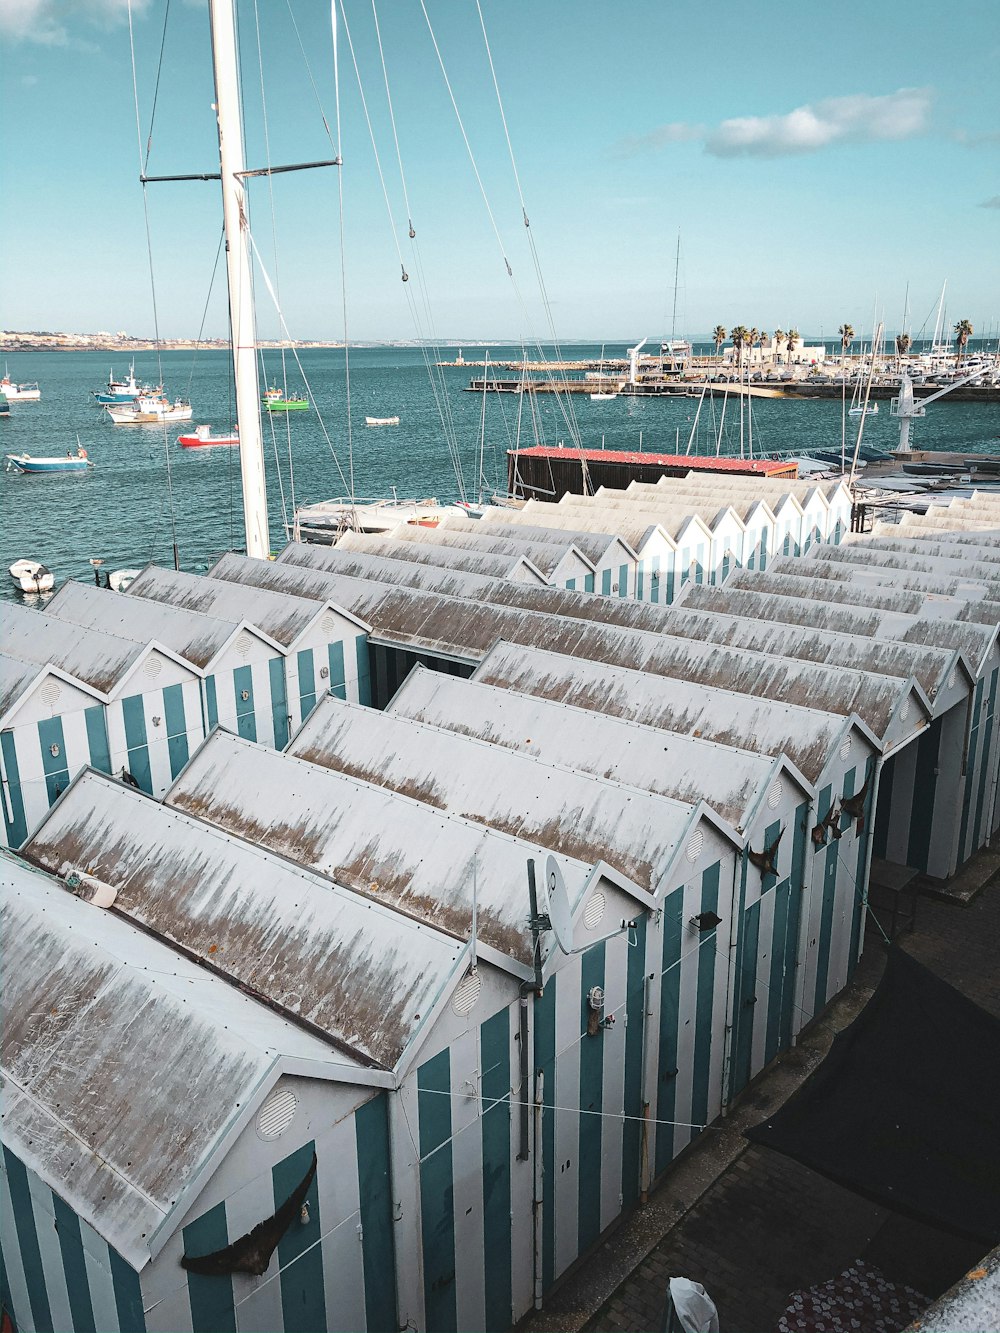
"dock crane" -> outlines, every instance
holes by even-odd
[[[628,383],[634,387],[637,382],[638,354],[642,347],[649,341],[648,336],[632,347],[627,349],[629,361],[629,376]]]
[[[892,452],[896,454],[909,454],[911,450],[909,442],[911,423],[914,419],[923,417],[928,404],[946,395],[956,389],[982,378],[984,371],[981,369],[925,397],[918,399],[914,397],[912,381],[905,372],[901,373],[899,394],[890,401],[890,415],[899,420],[899,443]]]

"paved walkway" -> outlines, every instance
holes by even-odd
[[[638,1210],[552,1298],[544,1311],[524,1322],[530,1331],[587,1329],[592,1333],[650,1333],[658,1328],[667,1278],[678,1275],[702,1281],[718,1305],[723,1333],[772,1333],[791,1291],[828,1279],[859,1257],[878,1265],[889,1276],[936,1298],[982,1257],[983,1246],[960,1241],[936,1229],[901,1218],[772,1151],[747,1144],[742,1131],[774,1111],[822,1058],[835,1032],[846,1026],[863,1006],[881,975],[882,957],[877,929],[871,928],[864,957],[853,982],[792,1052],[788,1052],[747,1090],[710,1141],[708,1133],[651,1196],[647,1208]],[[1000,881],[996,878],[970,902],[920,897],[914,930],[900,939],[905,949],[980,1004],[1000,1016]]]

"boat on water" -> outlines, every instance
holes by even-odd
[[[617,398],[618,394],[614,392],[609,393],[599,392],[594,392],[589,395],[591,401],[608,401]]]
[[[41,393],[38,382],[20,383],[13,382],[5,368],[5,374],[0,380],[0,392],[7,401],[40,401]]]
[[[177,399],[172,402],[162,392],[142,393],[131,403],[119,405],[106,405],[105,409],[115,425],[140,424],[156,424],[165,422],[191,420],[193,415],[191,404],[182,399]]]
[[[23,593],[42,593],[51,591],[54,587],[55,577],[48,568],[39,562],[27,559],[22,559],[13,563],[9,568],[9,573],[14,583]]]
[[[41,474],[75,472],[84,472],[96,466],[89,458],[86,450],[80,445],[75,452],[70,451],[64,456],[49,456],[45,457],[33,456],[26,453],[18,454],[7,454],[7,471],[17,471],[28,474]]]
[[[870,402],[866,405],[861,405],[853,406],[848,409],[848,415],[856,417],[867,415],[874,415],[878,413],[879,407],[877,402]]]
[[[308,410],[310,405],[307,398],[287,396],[274,385],[265,390],[264,397],[265,406],[268,412],[278,412],[298,410]]]
[[[5,395],[0,394],[0,416],[10,416],[10,411],[9,404]]]
[[[147,386],[140,385],[134,377],[134,361],[130,366],[128,379],[121,381],[115,381],[113,377],[113,369],[109,374],[109,380],[104,389],[93,391],[94,399],[100,405],[119,404],[128,404],[137,398],[144,392],[149,391]]]
[[[385,418],[367,417],[365,419],[366,426],[373,427],[398,425],[400,421],[399,416],[394,416]]]
[[[454,516],[477,518],[481,516],[482,507],[462,502],[443,504],[433,497],[424,499],[334,499],[300,507],[296,509],[292,540],[319,544],[332,544],[347,531],[372,534],[385,533],[403,524],[435,528],[445,517]]]
[[[220,446],[238,447],[240,442],[238,428],[229,434],[221,435],[213,435],[209,425],[198,425],[192,433],[183,434],[178,437],[178,444],[184,448],[200,448]]]

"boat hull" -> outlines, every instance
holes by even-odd
[[[55,582],[54,575],[44,566],[37,562],[28,560],[20,560],[9,566],[9,573],[13,582],[22,592],[31,593],[40,593],[52,591]]]
[[[268,412],[280,412],[308,410],[309,406],[308,400],[270,400],[266,402],[266,408]]]
[[[34,458],[24,455],[8,455],[7,460],[16,470],[30,474],[41,474],[75,472],[85,472],[95,466],[87,458]]]
[[[239,435],[217,436],[204,436],[194,433],[178,436],[178,443],[182,448],[189,449],[219,447],[239,447]]]

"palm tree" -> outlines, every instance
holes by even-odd
[[[795,344],[800,338],[800,334],[798,330],[794,328],[788,331],[786,335],[787,357],[788,361],[791,361],[792,352]]]
[[[784,341],[785,335],[784,329],[776,328],[773,335],[775,356],[775,361],[777,362],[780,351]]]
[[[960,362],[969,338],[974,334],[974,327],[968,319],[963,319],[957,322],[954,329],[955,334],[956,350],[956,367]]]
[[[731,330],[730,335],[733,343],[735,363],[738,369],[742,364],[745,335],[749,332],[744,325],[737,325]]]
[[[842,363],[846,362],[846,355],[853,342],[855,335],[855,331],[853,327],[850,323],[843,323],[838,330],[838,334],[840,335],[842,348]]]
[[[726,330],[722,325],[717,325],[713,331],[713,339],[716,350],[716,356],[719,357],[721,348],[728,335]]]
[[[902,333],[895,338],[895,343],[897,359],[900,359],[908,353],[912,341],[910,335]]]

